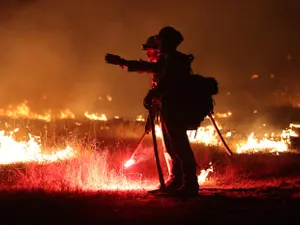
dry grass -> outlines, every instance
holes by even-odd
[[[137,189],[141,190],[155,187],[158,182],[152,144],[150,135],[145,139],[143,147],[137,153],[142,160],[137,164],[125,170],[122,166],[125,161],[129,159],[136,146],[138,140],[143,132],[144,127],[143,123],[128,122],[109,124],[109,130],[105,128],[108,123],[100,121],[85,121],[78,125],[73,120],[63,120],[52,123],[46,123],[35,121],[14,121],[15,126],[23,128],[19,134],[25,134],[29,131],[24,129],[24,123],[28,125],[33,133],[41,136],[48,146],[55,144],[59,145],[67,140],[78,152],[78,158],[47,164],[40,164],[32,163],[0,166],[1,188],[6,190],[17,189],[35,190],[40,189],[47,191],[69,191],[67,192],[94,190],[128,190]],[[207,181],[200,187],[214,189],[243,189],[260,188],[265,189],[270,188],[299,188],[300,154],[286,153],[278,155],[264,154],[235,155],[229,159],[222,147],[209,147],[197,144],[192,145],[199,167],[198,173],[203,169],[208,169],[211,162],[214,171],[208,175]],[[167,171],[162,154],[160,155],[165,175]]]
[[[71,143],[75,146],[79,153],[77,158],[49,164],[40,164],[32,163],[2,166],[0,171],[1,185],[0,198],[1,224],[41,224],[105,224],[233,224],[263,224],[271,224],[285,217],[285,224],[291,224],[293,220],[298,218],[299,211],[300,179],[298,175],[300,171],[300,156],[296,154],[283,154],[279,155],[261,154],[238,155],[228,158],[224,150],[220,148],[192,145],[199,165],[199,170],[208,168],[211,161],[214,171],[209,174],[207,182],[201,186],[202,190],[199,198],[191,200],[184,200],[165,198],[159,198],[147,195],[143,189],[155,186],[158,182],[151,143],[151,139],[146,139],[143,148],[144,160],[127,170],[122,169],[122,165],[131,155],[138,139],[124,139],[120,141],[109,138],[99,144],[75,141]],[[165,163],[163,167],[166,173]]]
[[[41,189],[47,191],[66,191],[71,192],[75,191],[120,190],[140,190],[152,188],[158,185],[156,168],[153,157],[154,157],[151,142],[146,142],[140,153],[144,155],[144,160],[128,169],[124,169],[122,165],[131,155],[137,142],[130,140],[126,142],[124,140],[121,142],[108,142],[108,144],[102,143],[100,146],[91,144],[87,146],[82,143],[76,142],[77,157],[73,159],[47,164],[28,163],[24,164],[2,166],[0,172],[2,189],[23,189],[32,190]],[[212,162],[214,172],[209,173],[207,181],[202,186],[202,188],[211,188],[226,189],[233,188],[238,189],[265,188],[293,188],[298,189],[300,185],[300,180],[298,177],[300,170],[300,155],[288,153],[279,155],[263,154],[235,155],[229,159],[223,149],[198,145],[192,145],[198,162],[200,170],[209,168],[209,163]],[[166,167],[161,154],[161,159],[164,171],[166,173]]]

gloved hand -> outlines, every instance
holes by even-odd
[[[106,63],[109,63],[110,64],[124,66],[122,65],[126,64],[126,60],[117,55],[111,54],[107,54],[106,53],[105,58]]]
[[[148,114],[147,120],[145,124],[145,133],[148,134],[152,131],[151,123],[149,115]]]

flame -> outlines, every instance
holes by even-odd
[[[63,111],[61,111],[60,116],[59,118],[62,119],[75,119],[75,115],[70,109],[66,109]]]
[[[107,118],[105,114],[103,114],[99,116],[99,115],[94,113],[90,113],[86,111],[84,114],[86,118],[90,119],[91,120],[107,121]]]
[[[220,140],[219,140],[214,128],[212,125],[209,125],[204,127],[200,127],[195,131],[187,131],[188,139],[189,137],[190,142],[195,143],[202,143],[206,145],[219,145]],[[159,125],[156,125],[155,128],[157,137],[163,138],[162,137],[162,133],[161,129]],[[219,128],[220,130],[221,128],[221,126],[217,124]]]
[[[256,137],[255,136],[254,132],[251,133],[248,138],[246,143],[240,143],[236,145],[237,149],[237,153],[255,153],[259,152],[266,151],[273,153],[275,152],[276,153],[285,152],[289,150],[288,146],[291,142],[289,137],[297,137],[299,136],[294,129],[299,129],[300,125],[291,123],[287,129],[283,130],[280,134],[276,135],[275,133],[270,133],[272,134],[266,133],[264,134],[264,138],[260,139]]]
[[[138,115],[136,119],[136,121],[140,122],[144,122],[145,120],[143,117],[143,115]]]
[[[190,142],[195,143],[202,143],[208,146],[209,145],[219,145],[220,140],[219,140],[217,135],[215,131],[215,128],[211,125],[209,125],[204,127],[200,127],[195,131],[187,131],[187,134],[189,138]],[[221,129],[221,127],[222,126],[218,125],[219,129]]]
[[[232,112],[228,111],[230,112],[224,113],[216,113],[211,116],[214,118],[227,118],[231,116],[232,116]]]
[[[36,136],[29,135],[29,141],[21,141],[19,142],[14,139],[13,136],[19,129],[15,129],[14,131],[10,131],[8,135],[5,134],[5,131],[0,131],[0,164],[6,164],[22,162],[35,162],[39,163],[54,162],[59,160],[63,160],[72,158],[76,156],[76,154],[72,147],[68,146],[64,149],[53,152],[49,154],[42,153],[40,140],[39,137],[34,137]]]
[[[134,159],[129,159],[124,165],[125,168],[127,168],[137,163],[136,162]]]
[[[15,106],[9,104],[8,109],[6,109],[0,108],[0,116],[7,117],[14,119],[22,118],[23,119],[32,119],[41,120],[47,122],[51,122],[54,118],[58,117],[60,119],[75,119],[75,114],[69,109],[68,108],[61,111],[59,115],[52,115],[51,110],[47,110],[44,114],[41,114],[35,113],[31,111],[29,106],[28,105],[28,101],[26,101],[26,100],[21,103]],[[96,120],[107,121],[107,118],[105,114],[99,115],[95,113],[84,112],[84,116],[91,120]],[[112,99],[109,95],[108,98],[110,102]]]
[[[204,170],[205,169],[201,170],[200,175],[198,175],[198,182],[200,185],[205,183],[206,181],[207,183],[207,178],[209,174],[209,173],[213,172],[213,169],[212,162],[209,163],[210,167],[208,169]]]
[[[201,185],[207,182],[208,180],[208,176],[210,172],[211,174],[214,170],[213,169],[212,162],[209,163],[210,167],[209,168],[205,170],[206,169],[202,169],[200,173],[197,177],[198,179],[198,183]],[[135,160],[131,158],[132,159],[130,159],[124,163],[124,167],[127,168],[131,167],[131,166],[136,164],[136,161]]]
[[[288,145],[289,147],[290,141],[290,137],[299,137],[300,124],[290,124],[288,129],[283,130],[280,134],[270,133],[265,133],[264,137],[260,138],[256,137],[254,132],[251,132],[246,141],[244,142],[240,140],[238,142],[236,145],[236,153],[240,154],[243,153],[249,153],[266,152],[275,153],[285,152],[289,150]],[[211,124],[207,126],[200,127],[195,131],[187,131],[188,137],[191,143],[201,143],[207,146],[220,146],[221,143],[215,129]],[[156,124],[155,130],[156,128],[156,133],[158,137],[162,137],[162,132],[160,126]],[[230,131],[223,136],[231,139],[233,133]],[[215,121],[220,130],[222,130],[222,126]],[[298,128],[298,133],[294,130]],[[267,125],[263,124],[263,125],[264,128]]]
[[[266,138],[260,139],[260,140],[254,137],[254,133],[251,133],[248,138],[247,141],[247,143],[241,144],[237,144],[237,153],[257,152],[259,152],[263,150],[268,150],[271,152],[284,152],[288,150],[288,146],[286,142],[284,140],[276,141],[271,140]]]
[[[30,107],[29,109],[28,103],[29,102],[25,101],[24,102],[14,107],[15,106],[9,105],[8,110],[0,109],[0,114],[1,116],[5,116],[13,118],[13,119],[20,118],[36,119],[41,120],[48,122],[52,121],[51,120],[51,112],[50,110],[44,114],[39,114],[31,112]]]
[[[261,137],[259,137],[253,132],[250,133],[245,141],[239,140],[235,140],[232,131],[228,131],[224,134],[224,138],[229,138],[234,141],[235,148],[237,153],[253,153],[265,151],[272,152],[282,152],[289,151],[290,137],[299,137],[300,124],[290,124],[288,129],[284,130],[280,133],[275,134],[274,132],[266,133]],[[25,101],[15,106],[9,105],[8,110],[0,109],[0,116],[9,117],[15,119],[19,118],[36,119],[49,122],[57,115],[52,115],[50,110],[49,110],[43,114],[33,113],[28,105],[28,101]],[[222,145],[216,132],[213,125],[201,126],[196,130],[186,132],[191,143],[201,143],[208,146],[218,146]],[[105,114],[90,113],[86,111],[83,115],[90,120],[107,121],[107,118]],[[68,108],[61,111],[57,118],[64,119],[75,119],[75,114]],[[217,113],[213,114],[214,119],[215,118],[225,119],[233,115],[230,111],[223,113]],[[162,137],[162,133],[159,126],[156,126],[156,132],[158,137]],[[142,115],[137,115],[136,121],[144,122],[145,120]],[[220,130],[222,130],[221,125],[216,122]],[[111,96],[107,95],[107,99],[111,101]],[[257,113],[256,109],[253,113]],[[262,127],[266,127],[265,123]]]

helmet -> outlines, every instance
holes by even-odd
[[[147,39],[145,44],[142,44],[142,48],[143,50],[152,49],[158,49],[157,36],[158,35],[153,35],[155,36],[151,36]]]
[[[181,33],[174,28],[170,26],[165,26],[167,27],[163,27],[159,32],[158,36],[162,43],[162,45],[166,45],[172,48],[174,48],[176,49],[181,43],[184,39]]]

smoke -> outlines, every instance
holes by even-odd
[[[217,98],[217,109],[222,110],[234,107],[239,109],[241,101],[248,101],[249,109],[270,101],[270,93],[281,90],[280,83],[287,77],[293,85],[299,71],[299,35],[299,3],[295,1],[253,1],[247,4],[242,4],[238,1],[188,1],[154,0],[147,3],[135,0],[130,1],[120,0],[116,1],[78,0],[61,0],[1,1],[0,11],[0,108],[10,104],[17,104],[26,99],[36,111],[47,107],[52,109],[69,108],[76,112],[87,110],[115,115],[132,117],[144,112],[142,104],[143,95],[147,92],[150,77],[132,74],[104,63],[104,55],[108,52],[119,54],[127,58],[138,59],[144,57],[140,47],[147,37],[158,31],[162,26],[171,25],[182,31],[185,38],[180,50],[195,55],[194,71],[209,76],[214,76],[219,80],[221,93]],[[258,80],[252,82],[251,77],[255,72],[261,76]],[[106,101],[105,95],[112,95],[112,101]],[[277,79],[271,79],[269,74],[274,74]],[[293,59],[286,59],[289,53]],[[257,93],[262,97],[257,99]],[[225,94],[231,91],[231,95]]]

